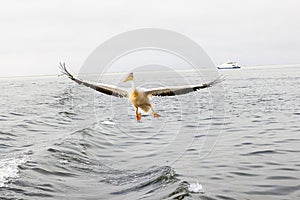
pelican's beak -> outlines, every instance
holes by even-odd
[[[123,81],[123,82],[132,81],[133,79],[133,73],[132,72],[130,73],[129,74]]]

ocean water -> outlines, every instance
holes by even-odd
[[[136,122],[134,110],[127,100],[104,95],[78,85],[63,77],[0,78],[1,97],[0,106],[0,199],[240,199],[300,199],[300,87],[300,66],[278,66],[276,67],[251,67],[235,70],[223,70],[219,71],[226,79],[223,83],[215,87],[176,97],[154,97],[152,100],[155,110],[162,116],[155,120],[151,115],[143,114],[141,123]],[[159,73],[156,77],[162,81],[149,83],[137,79],[137,84],[147,87],[166,85],[175,85],[181,83],[174,74],[163,74]],[[185,72],[180,75],[183,81],[203,82],[197,73]],[[117,78],[112,75],[103,78],[107,83]]]

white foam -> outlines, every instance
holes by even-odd
[[[192,183],[188,186],[188,190],[191,192],[196,193],[204,193],[204,189],[202,185],[197,182],[196,183]]]
[[[0,159],[0,187],[6,186],[5,185],[6,183],[13,178],[17,178],[19,176],[18,171],[19,173],[18,167],[19,165],[27,162],[27,157],[23,156],[21,157],[17,157]]]
[[[106,120],[107,121],[102,121],[101,123],[105,125],[115,125],[115,122]]]

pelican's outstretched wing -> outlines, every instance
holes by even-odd
[[[83,81],[74,77],[73,75],[68,72],[65,66],[65,63],[60,63],[60,66],[62,73],[75,82],[91,88],[102,93],[113,96],[120,97],[124,97],[124,98],[128,97],[128,92],[124,89],[120,88],[116,86],[101,83],[93,84],[95,83],[90,83],[86,81]]]
[[[163,87],[150,89],[146,89],[145,91],[146,95],[151,96],[171,96],[180,95],[188,93],[213,86],[214,85],[223,81],[225,79],[221,76],[216,79],[208,83],[207,83],[200,85],[191,85],[181,86],[167,87]]]

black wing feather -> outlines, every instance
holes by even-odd
[[[167,88],[160,88],[147,90],[144,92],[148,95],[157,96],[172,96],[185,94],[202,89],[210,87],[214,85],[223,81],[224,79],[225,78],[221,76],[216,79],[208,83],[202,84],[203,85],[189,86],[178,86]]]
[[[70,79],[77,83],[93,89],[102,93],[113,96],[120,97],[126,97],[128,96],[127,91],[117,87],[104,84],[98,83],[100,84],[95,84],[84,81],[81,80],[76,78],[66,69],[65,64],[66,63],[58,63],[60,64],[60,68],[63,74],[64,75],[65,75]]]

